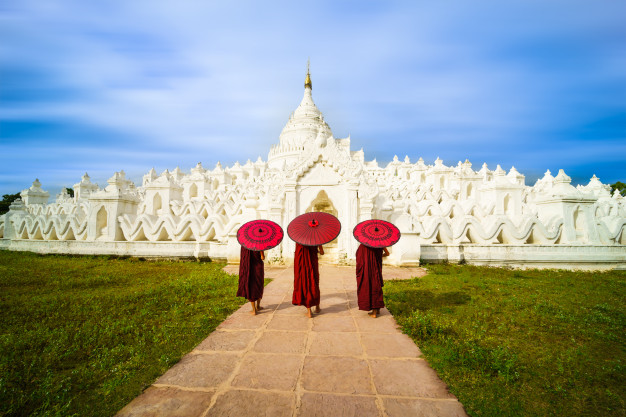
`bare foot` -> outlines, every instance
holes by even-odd
[[[315,311],[315,313],[320,313],[321,311],[321,310],[319,306],[320,305],[316,306]]]
[[[263,310],[264,308],[260,306],[257,306],[256,309],[259,310]]]
[[[374,318],[377,318],[378,312],[379,312],[378,309],[374,309],[372,312],[368,313],[368,315]]]
[[[311,309],[309,308],[307,308],[307,315],[309,318],[313,318],[312,317]]]
[[[257,313],[256,309],[254,309],[249,313],[252,315],[256,315]]]

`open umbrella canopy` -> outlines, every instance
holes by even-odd
[[[353,234],[357,241],[367,246],[374,248],[380,248],[392,246],[393,244],[397,243],[401,236],[399,229],[391,223],[383,220],[366,220],[356,225],[353,231]]]
[[[337,218],[331,214],[322,212],[310,212],[301,215],[292,220],[288,226],[288,234],[291,239],[300,244],[308,246],[316,246],[323,245],[335,239],[341,231],[341,224]]]
[[[247,249],[257,251],[261,251],[270,249],[278,245],[282,240],[284,236],[284,232],[280,225],[270,220],[254,220],[246,223],[240,227],[237,233],[238,242]]]

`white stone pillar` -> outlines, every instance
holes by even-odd
[[[6,239],[12,239],[16,238],[15,231],[13,227],[13,222],[18,223],[22,220],[21,219],[27,215],[25,205],[22,199],[18,198],[10,204],[9,210],[4,216],[4,232],[3,237]]]
[[[284,228],[285,236],[283,240],[283,258],[287,260],[293,260],[295,249],[295,244],[289,237],[287,233],[287,226],[298,214],[296,184],[294,182],[286,184],[285,189],[285,205]]]
[[[282,226],[282,220],[283,206],[272,201],[270,203],[270,207],[268,215],[269,219],[270,220],[280,225],[283,229],[284,234],[283,241],[276,247],[270,250],[265,253],[266,259],[266,263],[269,261],[274,261],[283,258],[283,250],[285,245],[289,239],[286,228]]]
[[[348,204],[347,223],[343,225],[341,234],[343,238],[343,244],[340,246],[346,251],[346,258],[350,260],[355,259],[355,255],[358,245],[358,243],[352,233],[354,228],[359,222],[359,205],[357,188],[358,190],[358,184],[351,184],[348,188],[347,192]]]

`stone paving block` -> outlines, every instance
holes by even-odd
[[[343,290],[323,293],[321,295],[321,300],[322,304],[327,305],[331,305],[337,303],[345,303],[347,300],[347,295]]]
[[[369,361],[371,367],[375,385],[379,394],[414,397],[435,398],[455,398],[448,390],[446,386],[439,378],[433,369],[423,360],[403,360],[381,359],[373,359]]]
[[[275,279],[268,285],[264,288],[264,294],[266,289],[282,289],[286,291],[293,287],[293,280],[277,279]]]
[[[257,314],[259,315],[267,313],[272,313],[280,305],[282,301],[282,297],[280,298],[272,298],[279,301],[271,302],[265,301],[265,299],[262,300],[261,305],[261,310],[258,310]],[[232,314],[245,314],[250,315],[252,308],[249,302],[248,301]]]
[[[351,315],[347,301],[346,302],[345,298],[343,302],[329,302],[323,299],[322,300],[320,306],[322,310],[320,315],[331,316],[349,316]]]
[[[329,416],[338,417],[358,417],[381,416],[373,396],[357,396],[308,393],[303,393],[301,404],[297,415],[300,417],[325,417]]]
[[[350,309],[358,309],[358,300],[356,294],[353,296],[349,295],[347,299],[349,306]]]
[[[187,355],[178,363],[171,368],[155,382],[158,384],[171,385],[175,385],[183,387],[196,387],[209,388],[214,387],[225,381],[231,374],[234,369],[237,362],[241,359],[240,355],[229,353],[217,353],[213,354],[191,354]]]
[[[312,341],[309,352],[310,355],[321,355],[344,356],[360,356],[363,352],[358,333],[338,332],[317,332],[312,334]]]
[[[209,411],[208,416],[213,417],[237,417],[250,416],[281,417],[291,417],[295,406],[295,393],[284,393],[253,391],[239,390],[230,390],[220,395],[214,405]]]
[[[312,330],[318,332],[356,332],[357,329],[354,323],[354,319],[350,316],[343,317],[333,316],[324,316],[323,311],[320,315],[313,318],[313,326]]]
[[[261,300],[261,307],[268,308],[271,310],[275,309],[279,305],[280,305],[284,298],[284,294],[276,295],[278,294],[265,294]],[[241,306],[240,310],[244,310],[248,312],[251,311],[251,306],[249,301],[242,298],[238,296],[238,300],[242,301],[245,303]]]
[[[170,387],[150,387],[117,413],[115,417],[160,417],[164,416],[173,417],[201,417],[210,405],[213,392],[198,392],[186,391]]]
[[[257,329],[264,325],[268,321],[270,317],[270,312],[262,312],[259,314],[254,316],[250,314],[234,314],[229,317],[216,328],[218,329]]]
[[[253,347],[254,351],[262,353],[282,353],[303,354],[305,350],[305,346],[307,334],[306,332],[273,331],[267,330],[261,337]]]
[[[292,293],[292,284],[279,285],[273,283],[264,288],[264,296],[283,296],[288,293]]]
[[[263,354],[251,353],[245,356],[245,357],[237,375],[231,385],[239,387],[266,389],[270,390],[275,389],[285,391],[290,391],[294,390],[296,385],[303,359],[303,355],[273,354]]]
[[[312,320],[306,316],[276,315],[268,322],[267,329],[272,330],[280,330],[303,331],[308,331],[309,327],[312,323]]]
[[[353,394],[373,394],[369,369],[366,362],[360,359],[345,357],[317,356],[306,356],[301,378],[303,389],[311,391]]]
[[[217,330],[212,333],[199,345],[194,350],[207,351],[238,351],[246,349],[251,341],[256,336],[256,332],[247,330],[237,331],[225,331]]]
[[[371,317],[364,311],[359,314],[355,313],[353,316],[359,331],[364,333],[368,332],[379,333],[395,333],[399,331],[398,326],[392,316],[382,310],[381,311],[381,315],[375,319]]]
[[[302,306],[298,306],[291,304],[291,298],[287,301],[283,301],[283,303],[279,305],[277,309],[275,310],[275,314],[284,315],[289,315],[306,316],[306,311],[307,313],[306,307]]]
[[[344,276],[352,271],[354,271],[354,267],[336,266],[338,265],[327,264],[323,263],[325,259],[322,255],[320,258],[319,270],[320,274],[320,280],[327,280],[340,279]]]
[[[332,291],[341,290],[344,288],[342,279],[329,279],[327,280],[321,280],[320,283],[320,289],[324,292]]]
[[[274,264],[270,265],[266,262],[264,267],[265,273],[265,278],[269,278],[274,279],[279,277],[285,272],[289,272],[293,273],[293,267],[288,266],[284,265],[278,265]]]
[[[252,309],[248,303],[245,303],[245,304],[238,308],[237,310],[233,311],[233,314],[250,314],[250,312]]]
[[[462,405],[457,400],[437,400],[415,399],[384,398],[383,402],[386,413],[390,417],[403,417],[407,416],[420,417],[468,417]]]
[[[276,307],[282,303],[285,297],[285,294],[275,295],[271,295],[267,294],[265,295],[264,295],[261,301],[261,305],[262,307],[268,305],[273,305]]]
[[[366,354],[371,357],[404,357],[417,358],[421,356],[421,352],[410,337],[404,334],[389,334],[363,333],[361,339],[363,345],[365,349]]]

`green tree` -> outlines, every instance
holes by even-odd
[[[73,198],[74,196],[74,192],[73,188],[65,188],[65,189],[69,196]]]
[[[622,196],[626,196],[626,184],[622,182],[619,181],[611,185],[611,191],[612,193],[617,189],[620,193]]]
[[[9,207],[13,201],[20,197],[20,193],[15,193],[17,194],[7,194],[3,195],[3,198],[1,202],[0,200],[0,215],[1,215],[9,211]]]

